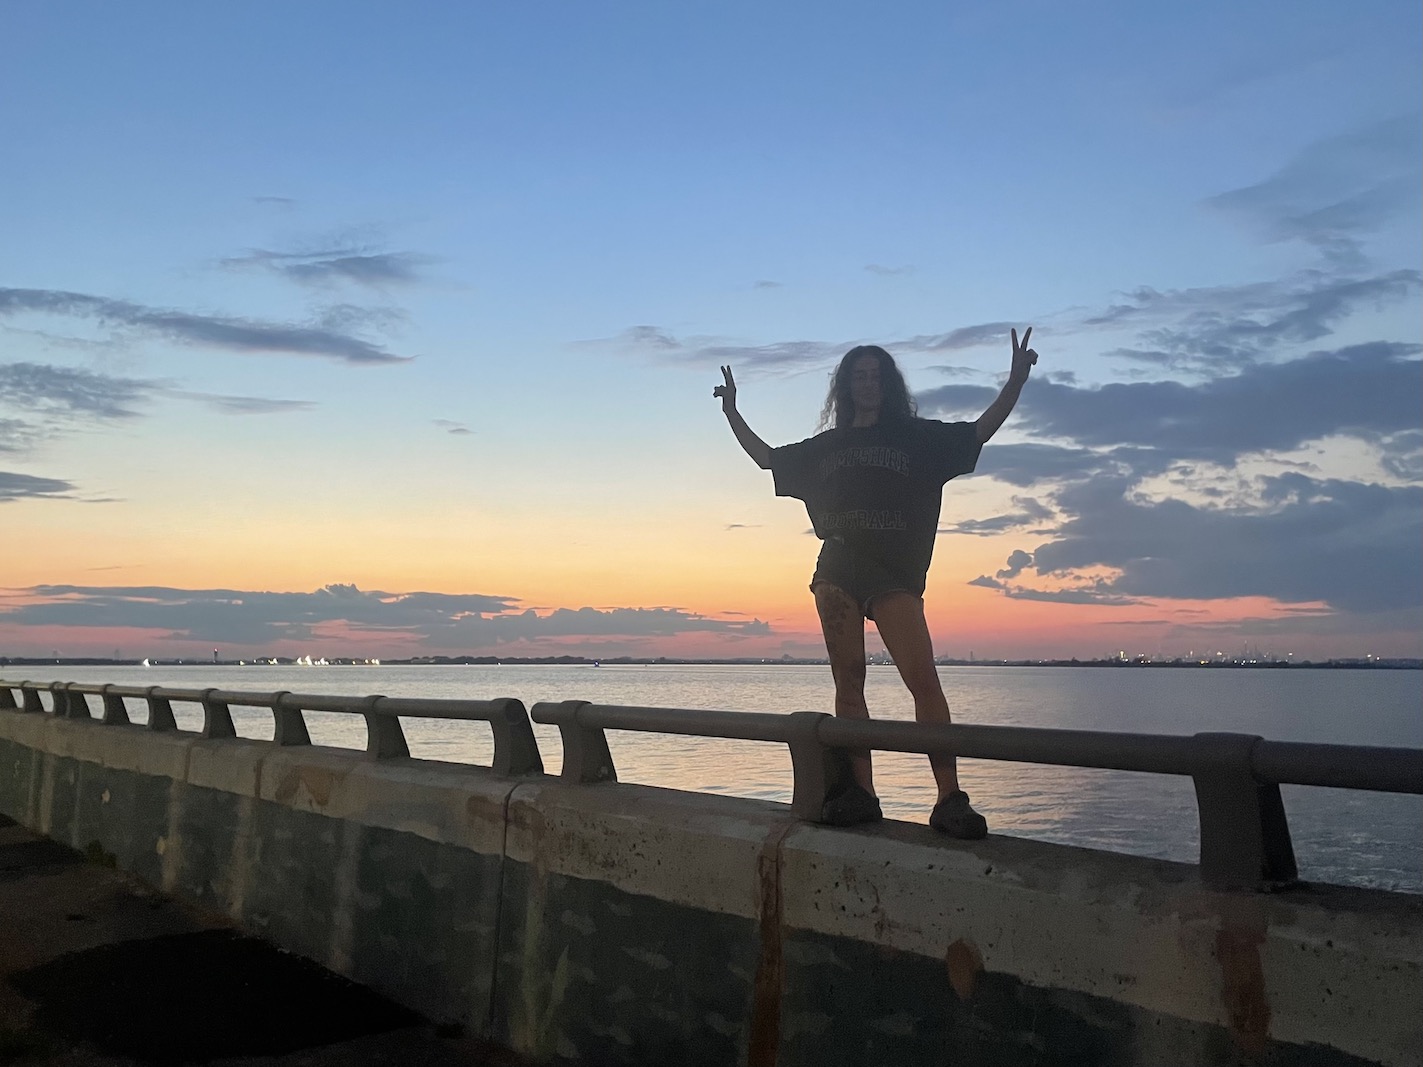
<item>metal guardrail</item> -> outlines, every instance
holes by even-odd
[[[94,720],[86,697],[97,696],[103,701],[99,720],[106,725],[131,725],[124,698],[145,700],[148,708],[147,729],[159,732],[178,731],[171,704],[175,701],[200,704],[203,712],[202,737],[229,738],[237,736],[230,710],[232,706],[267,708],[274,714],[274,743],[280,746],[311,745],[303,711],[360,714],[367,727],[367,754],[374,758],[408,757],[410,753],[400,722],[401,717],[486,721],[492,728],[494,743],[492,769],[503,776],[542,772],[543,765],[524,703],[511,697],[491,700],[433,700],[375,695],[365,697],[300,694],[285,691],[261,693],[215,689],[184,689],[158,686],[140,687],[107,684],[10,682],[0,679],[0,708],[44,713],[40,693],[51,694],[54,715],[61,718]],[[15,691],[21,694],[21,704],[16,704]]]
[[[583,785],[618,780],[605,732],[609,729],[779,743],[789,746],[793,777],[792,813],[807,821],[818,821],[824,801],[851,780],[850,751],[864,749],[1187,776],[1193,779],[1199,812],[1201,880],[1215,888],[1269,889],[1299,880],[1280,784],[1423,794],[1423,749],[1271,741],[1255,735],[1210,732],[1186,736],[976,725],[923,725],[905,722],[841,719],[821,712],[763,713],[598,705],[579,700],[536,703],[530,711],[516,698],[483,701],[311,695],[66,683],[0,682],[0,708],[42,714],[41,693],[49,693],[56,717],[94,720],[86,696],[101,696],[103,724],[129,725],[124,697],[147,701],[150,730],[176,731],[171,701],[189,701],[204,708],[202,737],[235,737],[230,706],[268,707],[274,714],[276,745],[310,745],[303,711],[344,712],[364,715],[368,733],[367,754],[379,759],[409,756],[400,717],[488,720],[494,731],[493,772],[503,775],[542,773],[543,766],[530,721],[559,727],[563,750],[562,779]]]

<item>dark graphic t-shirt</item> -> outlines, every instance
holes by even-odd
[[[939,516],[943,484],[953,477],[973,471],[981,448],[975,423],[951,423],[916,418],[864,427],[838,427],[809,439],[772,450],[771,463],[776,495],[803,500],[818,538],[842,540],[848,548],[883,562],[897,573],[926,574],[931,559]]]

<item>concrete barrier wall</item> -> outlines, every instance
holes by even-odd
[[[783,805],[626,785],[571,786],[551,777],[501,778],[486,769],[408,759],[373,760],[358,752],[181,734],[0,709],[0,812],[182,898],[227,914],[245,929],[383,992],[434,1019],[459,1023],[540,1063],[797,1065],[874,1064],[1423,1064],[1423,897],[1311,885],[1271,896],[1204,890],[1193,867],[999,837],[966,844],[902,822],[847,832],[795,822]]]

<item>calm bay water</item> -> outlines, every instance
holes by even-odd
[[[1278,740],[1423,747],[1423,671],[1133,669],[948,667],[939,670],[957,722],[1168,734],[1234,730]],[[781,712],[832,709],[833,690],[827,666],[640,665],[636,666],[254,667],[67,668],[53,679],[39,668],[9,669],[7,677],[243,690],[466,699],[517,697],[525,703],[570,699],[626,705]],[[1188,778],[964,760],[959,776],[993,832],[1187,862],[1196,860],[1199,843],[1194,791]],[[1423,893],[1423,797],[1301,787],[1282,788],[1302,878]],[[611,732],[608,740],[621,781],[789,802],[791,787],[790,757],[783,745]],[[875,756],[876,783],[888,817],[923,822],[935,796],[926,757],[884,753]],[[408,720],[404,726],[413,756],[487,765],[493,749],[485,723]],[[871,667],[866,691],[873,716],[913,721],[913,706],[893,667]],[[365,748],[365,728],[360,717],[307,713],[314,743]],[[269,711],[233,707],[240,735],[270,740],[273,726]],[[562,753],[556,728],[534,726],[547,770],[558,771]],[[180,728],[200,729],[202,715],[196,706],[176,705]],[[147,715],[141,701],[129,701],[135,722]]]

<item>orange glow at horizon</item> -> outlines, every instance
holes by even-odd
[[[169,517],[102,533],[49,522],[60,512],[44,513],[44,537],[17,560],[6,576],[12,590],[59,584],[310,593],[336,583],[398,595],[418,591],[510,597],[511,609],[545,616],[559,608],[629,609],[667,607],[706,619],[769,624],[769,634],[699,631],[675,634],[524,638],[479,646],[440,647],[409,631],[360,629],[341,622],[321,622],[313,637],[244,645],[227,642],[233,658],[261,655],[403,658],[425,654],[494,655],[686,656],[694,658],[819,657],[824,649],[808,585],[819,544],[804,533],[804,513],[784,500],[767,504],[768,522],[732,529],[701,514],[658,509],[625,531],[583,515],[581,525],[530,509],[492,521],[470,509],[448,509],[448,500],[417,509],[376,512],[358,524],[343,516],[306,514],[301,521],[216,523],[197,537],[177,537]],[[1148,601],[1119,605],[1062,603],[1027,598],[969,584],[978,575],[994,576],[1005,565],[1005,538],[942,536],[924,598],[936,654],[957,658],[1094,658],[1114,652],[1173,655],[1206,648],[1238,651],[1243,639],[1223,632],[1235,624],[1275,623],[1329,613],[1323,604],[1287,605],[1257,597],[1207,601]],[[0,602],[0,655],[110,656],[116,648],[130,656],[207,657],[212,640],[148,629],[6,624],[2,609],[22,603],[13,595]],[[1302,634],[1251,643],[1327,659],[1330,642]],[[1384,633],[1366,651],[1412,656],[1417,635]],[[867,649],[880,648],[873,626],[867,626]]]

